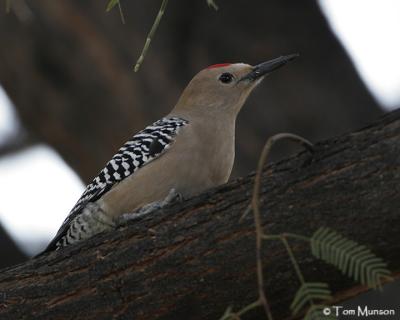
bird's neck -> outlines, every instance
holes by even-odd
[[[215,105],[195,105],[197,104],[189,105],[182,105],[179,100],[178,103],[169,115],[183,118],[189,121],[201,121],[212,122],[216,124],[227,122],[234,123],[238,114],[239,108],[224,108],[223,106]]]
[[[203,175],[210,181],[211,185],[218,185],[227,182],[230,176],[234,162],[235,148],[235,128],[236,116],[228,115],[215,115],[204,112],[200,114],[196,112],[187,112],[187,110],[175,110],[168,115],[182,118],[188,121],[187,132],[190,132],[190,143],[194,150],[193,158],[201,159],[207,163],[206,169],[203,167]]]
[[[204,130],[210,132],[221,132],[225,133],[230,136],[234,136],[236,119],[236,114],[230,113],[220,113],[211,111],[205,112],[199,108],[192,108],[189,110],[179,110],[174,109],[167,117],[178,117],[186,120],[190,123],[197,128],[204,128]]]

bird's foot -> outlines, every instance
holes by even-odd
[[[140,208],[137,212],[129,213],[122,214],[118,219],[118,224],[125,224],[129,221],[135,220],[147,215],[164,207],[169,204],[171,204],[176,202],[180,202],[184,199],[183,198],[181,194],[176,192],[175,188],[171,189],[169,193],[164,199],[160,201],[156,201],[146,205]]]
[[[177,202],[182,202],[183,200],[183,196],[174,189],[176,188],[172,188],[169,192],[169,193],[165,199],[161,201],[161,207],[163,207],[169,204],[171,204]]]

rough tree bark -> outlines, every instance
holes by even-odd
[[[257,294],[255,270],[255,235],[252,215],[248,215],[243,221],[238,222],[249,203],[253,184],[253,174],[169,207],[111,233],[102,234],[85,242],[2,271],[0,277],[0,292],[3,298],[0,307],[0,319],[217,319],[229,305],[239,308],[254,300]],[[267,233],[293,232],[309,235],[322,226],[328,226],[369,247],[388,262],[395,275],[400,271],[400,235],[398,231],[400,198],[400,110],[386,116],[376,123],[356,132],[316,144],[316,152],[311,162],[305,152],[265,168],[261,193],[261,208],[264,215],[264,226]],[[267,242],[263,253],[266,279],[266,289],[276,320],[288,317],[288,307],[298,285],[283,246],[279,243]],[[306,278],[311,281],[328,281],[336,293],[335,300],[340,301],[368,290],[348,280],[332,267],[315,261],[303,243],[291,242]],[[252,312],[248,318],[263,319],[261,312]]]
[[[13,241],[2,225],[0,223],[0,255],[2,258],[0,261],[0,268],[2,268],[19,263],[23,262],[23,261],[27,260],[27,256],[21,251]]]
[[[27,135],[0,148],[0,157],[37,143],[46,143],[53,147],[87,184],[92,179],[128,137],[167,113],[176,102],[181,91],[195,73],[213,63],[242,61],[254,64],[284,54],[299,52],[302,56],[288,68],[276,73],[254,92],[241,113],[237,126],[236,158],[233,176],[244,175],[254,167],[265,137],[281,131],[293,132],[314,140],[324,139],[359,127],[376,118],[382,112],[360,79],[349,57],[329,27],[315,0],[254,0],[218,0],[218,13],[208,7],[205,0],[182,0],[170,2],[148,55],[139,73],[133,73],[132,67],[142,47],[161,1],[122,1],[127,25],[121,24],[118,9],[106,14],[105,7],[107,1],[55,0],[11,0],[12,10],[8,15],[0,2],[0,83],[13,102]]]

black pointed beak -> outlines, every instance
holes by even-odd
[[[284,56],[279,57],[257,65],[253,67],[253,70],[249,73],[241,78],[240,81],[246,80],[253,81],[266,75],[279,68],[280,68],[285,65],[299,56],[299,54],[295,53],[297,54],[292,54]]]

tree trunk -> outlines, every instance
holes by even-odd
[[[2,258],[0,261],[0,268],[2,268],[19,263],[27,260],[27,256],[22,252],[12,240],[10,236],[6,231],[0,223],[0,255]]]
[[[237,310],[257,298],[254,223],[251,213],[239,221],[250,201],[254,175],[250,175],[185,201],[171,206],[111,233],[104,233],[85,242],[2,271],[0,278],[0,289],[3,299],[0,309],[0,318],[6,319],[218,319],[230,304]],[[262,177],[261,204],[265,232],[271,234],[286,232],[310,235],[321,226],[330,227],[346,236],[367,246],[389,263],[389,268],[396,275],[400,270],[400,234],[397,229],[400,224],[400,110],[359,131],[318,143],[311,163],[306,152],[266,167]],[[266,280],[265,289],[276,319],[289,318],[288,307],[299,285],[281,242],[266,242],[263,256]],[[307,244],[291,241],[292,247],[307,280],[329,282],[335,293],[335,301],[341,301],[368,289],[347,279],[332,267],[312,259]],[[265,319],[261,310],[249,312],[249,319]]]
[[[253,167],[265,137],[277,132],[285,131],[297,133],[310,139],[318,140],[352,130],[376,118],[381,112],[357,74],[352,63],[332,32],[314,0],[292,1],[270,0],[254,0],[218,1],[220,9],[216,12],[208,7],[205,0],[170,2],[140,72],[133,74],[133,66],[143,46],[148,31],[157,12],[160,1],[121,1],[127,24],[122,25],[117,8],[109,13],[104,12],[106,1],[55,0],[12,0],[12,12],[7,14],[0,8],[0,82],[12,100],[24,125],[35,141],[51,144],[86,183],[90,181],[128,137],[169,112],[187,83],[200,70],[211,64],[222,62],[244,62],[255,64],[285,54],[298,52],[302,55],[296,62],[269,77],[247,102],[238,120],[237,133],[237,159],[233,175],[244,175]]]

